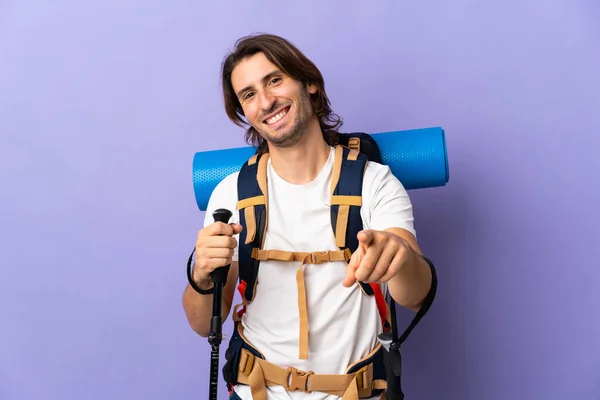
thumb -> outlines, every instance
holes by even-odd
[[[359,252],[360,254],[361,250],[359,249],[356,250],[352,256],[346,268],[346,273],[342,284],[346,287],[350,287],[356,282],[355,273],[359,264],[360,258]]]
[[[239,234],[243,229],[242,225],[233,223],[231,224],[230,224],[233,229],[233,235]]]

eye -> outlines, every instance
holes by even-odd
[[[244,100],[246,101],[250,99],[253,94],[253,92],[250,92],[246,93],[243,97]]]
[[[276,77],[274,78],[270,81],[271,86],[272,85],[280,81],[282,79],[278,77]]]

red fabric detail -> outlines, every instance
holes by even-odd
[[[240,294],[243,299],[247,285],[247,284],[244,280],[241,280],[237,287]],[[244,314],[245,310],[245,306],[238,311],[238,316],[240,317]]]
[[[387,308],[385,300],[383,294],[379,285],[375,282],[371,282],[370,285],[372,287],[376,301],[377,306],[379,311],[383,327],[387,319]]]
[[[245,281],[241,280],[237,287],[239,292],[242,297],[244,296],[247,284]]]

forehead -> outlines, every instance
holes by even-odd
[[[233,69],[231,77],[232,85],[235,92],[237,92],[243,88],[250,86],[260,85],[263,78],[267,75],[274,72],[280,71],[277,66],[270,62],[263,53],[257,53],[239,62],[237,66]]]

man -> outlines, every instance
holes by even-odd
[[[418,310],[430,289],[432,278],[430,266],[421,256],[413,225],[412,207],[407,192],[386,166],[369,161],[363,172],[361,216],[364,230],[358,233],[358,245],[351,258],[314,264],[309,259],[286,261],[268,258],[260,262],[254,298],[244,302],[244,314],[238,318],[241,338],[267,362],[256,363],[245,383],[236,382],[231,399],[332,399],[349,398],[353,383],[344,385],[339,391],[293,391],[283,385],[256,381],[269,381],[268,372],[288,368],[300,377],[308,371],[316,386],[321,374],[344,375],[350,366],[370,355],[378,346],[377,337],[383,330],[378,308],[373,296],[366,295],[358,282],[377,283],[383,292],[388,291],[397,303],[411,310]],[[222,83],[226,112],[232,121],[241,126],[248,125],[245,138],[264,154],[268,204],[267,227],[263,248],[302,254],[318,251],[338,251],[330,220],[331,182],[336,159],[335,134],[342,122],[331,110],[321,73],[311,61],[287,40],[273,35],[255,35],[238,40],[234,51],[225,59],[222,68]],[[229,316],[238,279],[239,238],[243,228],[238,211],[238,171],[219,182],[210,199],[203,228],[199,231],[196,244],[193,278],[197,286],[208,291],[212,286],[210,274],[214,269],[232,263],[223,293],[223,321]],[[188,285],[183,296],[183,306],[192,329],[204,337],[208,336],[212,309],[212,295],[199,293]],[[229,224],[212,221],[212,212],[218,208],[227,208],[234,213]]]

